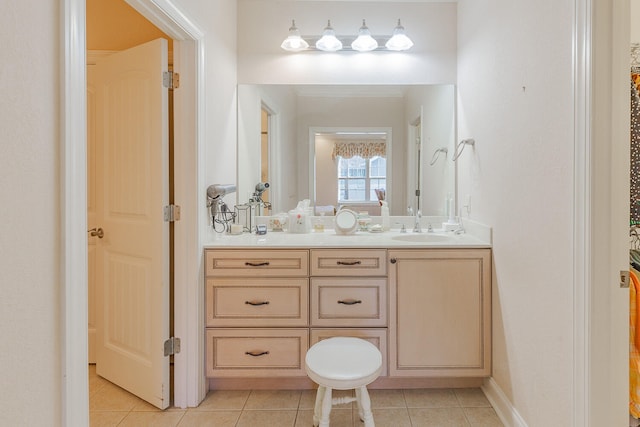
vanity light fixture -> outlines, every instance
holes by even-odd
[[[316,42],[315,47],[320,50],[330,52],[334,52],[342,49],[343,45],[341,41],[335,36],[335,32],[331,25],[329,19],[326,27],[325,27],[321,38]]]
[[[410,49],[413,45],[413,43],[409,37],[405,34],[405,30],[401,23],[399,18],[398,23],[393,32],[393,36],[387,41],[385,45],[387,49],[395,51],[402,51]]]
[[[377,50],[404,51],[410,49],[414,44],[406,34],[399,18],[391,36],[372,36],[364,18],[363,20],[357,36],[349,35],[337,37],[329,19],[321,36],[301,36],[299,31],[295,24],[295,20],[292,20],[292,25],[289,29],[288,37],[281,43],[281,48],[287,51],[294,52],[298,52],[306,50],[318,50],[328,52],[334,52],[342,50],[346,50],[360,52],[367,52]],[[313,43],[313,47],[309,46]]]
[[[363,21],[362,26],[360,27],[358,36],[351,45],[351,49],[361,52],[366,52],[374,50],[378,47],[378,42],[372,37],[369,29],[366,25],[364,18]]]
[[[289,34],[287,38],[281,43],[281,48],[288,51],[296,52],[304,50],[308,48],[309,44],[301,37],[298,29],[295,24],[295,20],[292,20],[292,25],[289,29]]]

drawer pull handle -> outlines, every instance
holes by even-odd
[[[268,266],[269,266],[270,263],[268,261],[266,262],[260,262],[256,263],[250,262],[245,262],[245,266],[255,267]]]
[[[245,301],[245,304],[255,306],[269,305],[269,301]]]
[[[269,351],[247,351],[246,350],[245,355],[249,355],[255,357],[257,357],[270,354],[269,353]]]
[[[360,259],[355,261],[337,261],[337,264],[340,265],[351,266],[356,265],[360,265],[361,263]]]
[[[338,304],[351,305],[360,304],[363,302],[360,300],[351,299],[348,299],[344,300],[338,300]]]

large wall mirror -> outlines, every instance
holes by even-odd
[[[455,85],[250,85],[240,84],[238,90],[237,203],[243,203],[249,200],[258,183],[268,181],[270,185],[262,198],[271,204],[271,209],[260,214],[275,214],[293,209],[300,200],[309,199],[318,213],[331,214],[334,209],[346,206],[375,215],[379,215],[379,201],[382,197],[389,203],[391,215],[406,215],[408,206],[424,215],[448,215],[446,199],[455,196],[455,163],[452,158],[456,136]]]

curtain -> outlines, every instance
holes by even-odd
[[[640,281],[638,277],[638,266],[640,266],[640,217],[640,77],[638,67],[632,67],[630,86],[630,191],[630,263],[632,267],[630,271],[631,282],[630,286],[629,337],[629,407],[630,415],[636,419],[640,418]],[[638,64],[637,58],[638,50],[632,48],[632,62]]]
[[[631,72],[630,92],[631,110],[630,125],[631,125],[630,134],[630,225],[631,249],[640,249],[640,240],[638,237],[640,225],[640,74],[636,72]]]
[[[377,156],[384,157],[386,156],[386,142],[378,140],[339,140],[335,142],[331,158],[335,160],[339,156],[347,159],[355,156],[359,156],[365,159],[369,159]]]

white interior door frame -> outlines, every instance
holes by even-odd
[[[203,180],[203,170],[199,162],[204,145],[204,98],[198,95],[204,92],[204,33],[169,0],[127,0],[129,4],[174,40],[174,64],[182,76],[180,95],[175,98],[175,180],[174,187],[176,203],[182,206],[182,217],[175,227],[175,260],[174,331],[182,340],[182,350],[174,359],[174,405],[180,407],[197,406],[207,392],[204,378],[202,341],[199,337],[201,312],[187,307],[199,307],[198,277],[200,253],[200,240],[198,236],[198,197],[195,190]],[[63,58],[60,65],[61,85],[61,210],[61,351],[62,399],[61,426],[85,426],[89,424],[87,352],[87,307],[86,132],[86,0],[63,0],[61,11],[61,47]]]
[[[628,269],[628,190],[628,143],[628,129],[629,101],[629,22],[629,0],[576,0],[574,4],[574,143],[574,303],[573,307],[574,319],[573,426],[625,425],[628,420],[628,353],[628,293],[617,289],[618,271]]]

